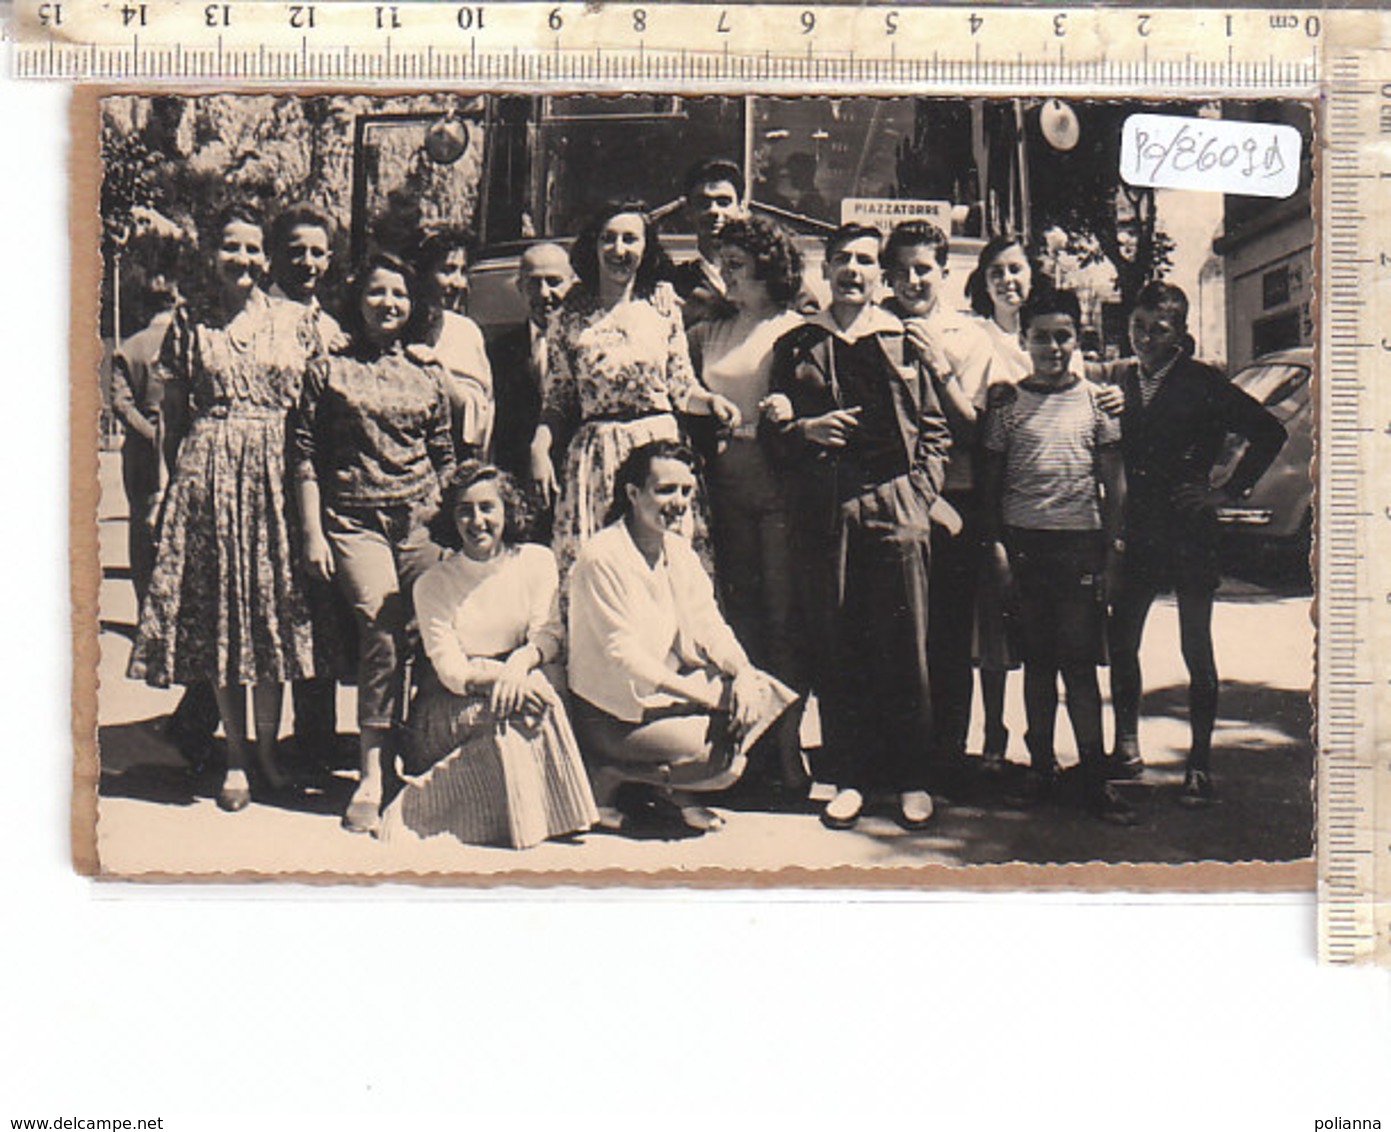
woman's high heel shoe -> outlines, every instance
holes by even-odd
[[[230,774],[223,782],[216,796],[216,804],[220,810],[230,813],[236,813],[246,809],[251,800],[251,790],[243,774],[233,780]]]

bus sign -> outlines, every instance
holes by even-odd
[[[935,225],[946,235],[950,236],[952,228],[951,220],[952,206],[950,202],[926,200],[874,198],[845,198],[841,204],[841,224],[856,223],[876,227],[886,233],[898,224],[910,220],[925,221]]]

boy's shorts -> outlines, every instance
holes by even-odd
[[[1104,571],[1105,543],[1102,531],[1042,530],[1007,528],[1006,540],[1018,601],[1020,633],[1024,664],[1106,664]]]

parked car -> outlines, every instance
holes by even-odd
[[[1247,498],[1239,503],[1217,509],[1227,544],[1234,549],[1247,545],[1288,555],[1293,563],[1307,567],[1313,527],[1313,409],[1311,383],[1314,353],[1311,347],[1299,347],[1266,354],[1239,371],[1231,380],[1270,411],[1288,431],[1284,447]],[[1214,482],[1221,483],[1234,467],[1244,448],[1244,442],[1233,437],[1218,466]]]

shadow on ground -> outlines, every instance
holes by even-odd
[[[961,790],[938,798],[937,813],[926,831],[908,832],[896,825],[891,807],[871,805],[854,831],[832,834],[818,827],[815,806],[785,806],[776,828],[790,837],[844,838],[844,861],[867,866],[879,865],[1113,862],[1168,863],[1302,860],[1311,856],[1314,815],[1310,786],[1314,757],[1307,736],[1312,712],[1306,692],[1232,681],[1224,684],[1212,762],[1221,800],[1211,808],[1192,810],[1179,805],[1183,774],[1183,751],[1147,750],[1148,768],[1144,780],[1119,786],[1138,813],[1137,825],[1122,828],[1101,822],[1082,811],[1073,785],[1054,801],[1028,808],[1009,803],[1022,768],[1014,764],[1003,779],[969,772]],[[183,807],[216,796],[224,752],[216,743],[207,770],[193,771],[166,736],[167,717],[100,728],[101,796]],[[263,805],[337,821],[355,784],[351,767],[354,736],[341,735],[330,760],[340,767],[317,771],[298,764],[300,788],[293,793],[260,797]],[[1186,684],[1157,689],[1144,698],[1146,719],[1167,719],[1164,730],[1172,734],[1186,717]],[[744,822],[766,807],[751,798],[712,798],[711,803],[729,814],[730,829],[723,836],[738,835]]]
[[[1209,808],[1191,809],[1179,805],[1183,779],[1183,752],[1151,752],[1144,780],[1117,785],[1137,813],[1137,825],[1114,827],[1083,812],[1075,788],[1065,786],[1059,800],[1026,808],[1007,802],[1022,768],[1014,764],[1002,779],[970,772],[956,798],[943,798],[928,830],[908,835],[893,822],[891,808],[872,809],[850,835],[875,840],[882,848],[883,863],[937,862],[944,858],[963,864],[1019,862],[1055,864],[1094,861],[1148,863],[1284,861],[1307,859],[1313,852],[1313,752],[1308,736],[1312,715],[1308,693],[1250,683],[1224,682],[1212,762],[1220,800]],[[1187,719],[1187,687],[1181,685],[1156,690],[1145,697],[1145,715]]]
[[[186,762],[166,733],[169,717],[163,716],[155,719],[101,727],[98,732],[100,766],[99,795],[108,798],[122,798],[167,805],[191,805],[198,800],[215,798],[221,783],[226,754],[220,739],[212,742],[206,764],[197,768]],[[253,788],[253,796],[258,803],[292,812],[340,816],[354,788],[356,779],[342,772],[354,765],[355,736],[339,735],[325,763],[296,759],[292,750],[282,754],[282,763],[296,781],[292,789],[273,791]]]

